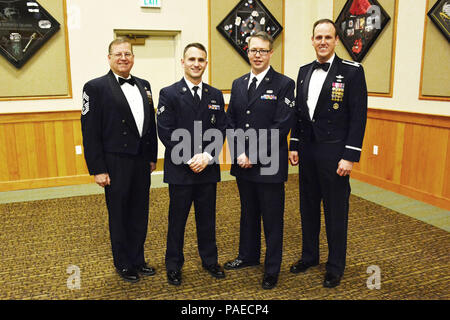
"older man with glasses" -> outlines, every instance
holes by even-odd
[[[83,102],[81,120],[85,157],[89,173],[94,176],[95,182],[105,189],[106,204],[108,209],[110,234],[114,265],[120,277],[126,281],[133,282],[139,281],[139,275],[155,275],[155,269],[147,265],[144,259],[144,244],[147,232],[149,205],[150,173],[156,168],[157,154],[157,139],[155,117],[150,85],[148,81],[130,75],[134,62],[134,57],[131,44],[127,39],[119,38],[109,44],[108,61],[111,69],[107,75],[88,81],[83,87]]]

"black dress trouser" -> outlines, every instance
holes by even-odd
[[[109,153],[104,156],[111,181],[110,185],[105,187],[105,195],[109,218],[109,226],[114,265],[118,269],[139,267],[145,263],[144,254],[144,245],[147,232],[149,208],[150,172],[150,166],[149,161],[138,155],[136,156],[121,154],[113,154]]]
[[[285,195],[284,183],[261,183],[253,182],[240,178],[236,179],[240,195],[241,209],[239,253],[238,259],[251,263],[260,263],[261,241],[261,217],[262,217],[266,242],[265,269],[265,274],[275,275],[279,275],[282,259],[282,255],[284,215]]]
[[[192,203],[194,203],[198,248],[199,253],[203,265],[206,266],[217,264],[218,260],[218,256],[216,242],[216,183],[207,183],[203,184],[179,185],[173,184],[169,184],[169,195],[170,197],[166,254],[165,258],[166,268],[169,271],[180,271],[184,263],[184,256],[183,252],[185,228]]]
[[[349,176],[339,176],[336,172],[344,147],[344,143],[317,143],[311,142],[301,146],[299,152],[299,161],[300,207],[302,230],[302,261],[313,264],[319,263],[319,238],[321,219],[321,201],[323,201],[326,231],[329,252],[326,267],[327,271],[339,276],[344,273],[346,256],[347,234],[350,190]]]

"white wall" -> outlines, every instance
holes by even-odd
[[[113,29],[177,30],[181,30],[181,47],[194,40],[208,45],[208,0],[163,0],[161,9],[141,9],[138,4],[138,0],[67,0],[70,15],[68,20],[77,22],[72,13],[80,12],[79,27],[69,29],[70,52],[72,75],[73,99],[0,102],[1,113],[68,110],[79,110],[81,103],[81,90],[84,83],[88,80],[106,73],[108,66],[106,56],[108,43],[113,39]],[[418,100],[426,0],[399,0],[394,84],[393,98],[369,97],[369,107],[374,108],[444,115],[450,116],[449,102]],[[311,30],[313,22],[320,18],[332,18],[333,0],[285,0],[285,74],[296,80],[299,66],[314,60],[314,51],[311,45]],[[139,70],[135,68],[135,73],[139,76]],[[208,79],[206,74],[204,80]]]
[[[106,74],[109,69],[107,58],[107,48],[114,36],[114,29],[172,30],[181,30],[180,43],[182,47],[191,42],[200,42],[208,46],[208,11],[207,0],[191,0],[187,1],[175,0],[163,0],[161,9],[141,9],[138,0],[67,0],[69,25],[73,26],[69,30],[69,40],[71,69],[73,93],[73,99],[14,101],[0,101],[0,107],[1,113],[72,110],[81,110],[82,88],[85,82],[93,78]],[[139,71],[136,67],[132,72],[139,76]]]

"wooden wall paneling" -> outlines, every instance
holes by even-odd
[[[19,172],[19,180],[29,179],[28,155],[27,144],[26,140],[25,123],[18,123],[14,125],[14,129],[17,155],[17,160]]]
[[[75,149],[73,129],[73,120],[65,121],[63,123],[64,150],[66,163],[67,173],[66,175],[71,176],[76,175]]]
[[[380,177],[392,181],[394,176],[395,164],[395,158],[396,154],[395,149],[395,144],[391,144],[392,137],[397,135],[397,126],[395,122],[375,119],[368,119],[364,141],[363,148],[361,155],[360,166],[356,168],[368,174]],[[373,154],[373,145],[377,145],[379,149],[378,155]]]
[[[394,162],[394,173],[393,180],[396,184],[400,184],[401,182],[402,165],[403,157],[404,136],[405,134],[405,124],[403,123],[398,123],[396,124],[397,128],[397,133],[395,136],[395,148],[394,153],[395,151]]]
[[[444,173],[444,183],[442,195],[446,198],[448,198],[450,199],[450,168],[450,131],[449,129],[448,135],[447,146],[446,165]]]
[[[450,117],[375,109],[369,109],[366,133],[360,163],[356,164],[352,173],[353,178],[438,206],[442,208],[450,210],[450,179],[446,178],[450,175]],[[379,156],[372,155],[373,144],[379,145]]]
[[[14,124],[4,124],[5,134],[5,143],[7,152],[6,159],[7,164],[8,168],[8,180],[19,180],[19,171],[17,155],[16,146],[16,141]]]
[[[58,172],[57,176],[67,176],[66,158],[64,142],[64,132],[63,121],[55,121],[54,125],[55,127],[55,139],[56,157],[57,163],[56,161],[57,171]]]
[[[37,147],[36,142],[36,138],[34,132],[34,127],[35,123],[30,122],[24,124],[25,129],[26,143],[25,148],[26,152],[26,157],[28,165],[28,175],[27,179],[37,179],[38,177]]]
[[[79,175],[84,174],[88,174],[88,172],[84,157],[84,150],[82,146],[82,153],[81,155],[77,155],[75,156],[76,168],[76,174]],[[72,121],[73,128],[74,142],[74,146],[78,145],[83,146],[81,127],[81,122],[79,121],[74,121],[76,120]]]
[[[402,169],[401,184],[436,195],[442,196],[445,167],[447,152],[448,132],[442,128],[428,127],[420,125],[407,124],[405,130],[404,156],[402,164]]]
[[[47,164],[46,164],[48,172],[48,177],[54,177],[58,176],[57,162],[56,149],[56,145],[55,130],[54,123],[50,121],[44,121],[44,129],[46,146]]]
[[[9,180],[9,176],[8,167],[7,160],[6,162],[8,152],[7,147],[5,133],[5,129],[3,125],[0,125],[0,181],[2,181]]]
[[[37,147],[37,153],[36,162],[38,170],[38,178],[44,178],[49,176],[48,168],[47,147],[45,135],[45,130],[44,123],[37,122],[34,125],[35,143]]]

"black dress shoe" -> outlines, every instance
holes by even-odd
[[[273,289],[276,285],[278,280],[278,276],[277,275],[273,275],[265,274],[262,283],[262,288],[265,289]]]
[[[333,288],[339,285],[340,284],[341,276],[338,276],[334,274],[327,272],[324,280],[323,286],[327,288]]]
[[[203,268],[209,272],[213,277],[221,279],[221,278],[225,278],[225,274],[223,269],[220,265],[216,264],[215,264],[207,266],[203,265]]]
[[[318,265],[318,263],[306,263],[302,261],[304,260],[299,260],[299,261],[291,266],[290,271],[292,273],[298,274],[296,273],[304,272],[311,267],[314,266]]]
[[[168,283],[173,285],[177,286],[181,285],[182,281],[182,278],[181,271],[176,271],[168,270],[167,273]]]
[[[258,262],[243,262],[245,261],[238,259],[234,259],[236,260],[229,261],[223,265],[226,270],[233,270],[251,266],[255,266],[261,264]]]
[[[128,282],[135,283],[139,281],[139,276],[137,272],[135,270],[131,269],[124,268],[122,269],[116,269],[117,273],[119,274],[122,279]]]
[[[136,268],[136,269],[139,275],[140,274],[146,276],[152,276],[156,274],[156,270],[152,267],[147,265],[148,264],[145,264],[141,266]]]

